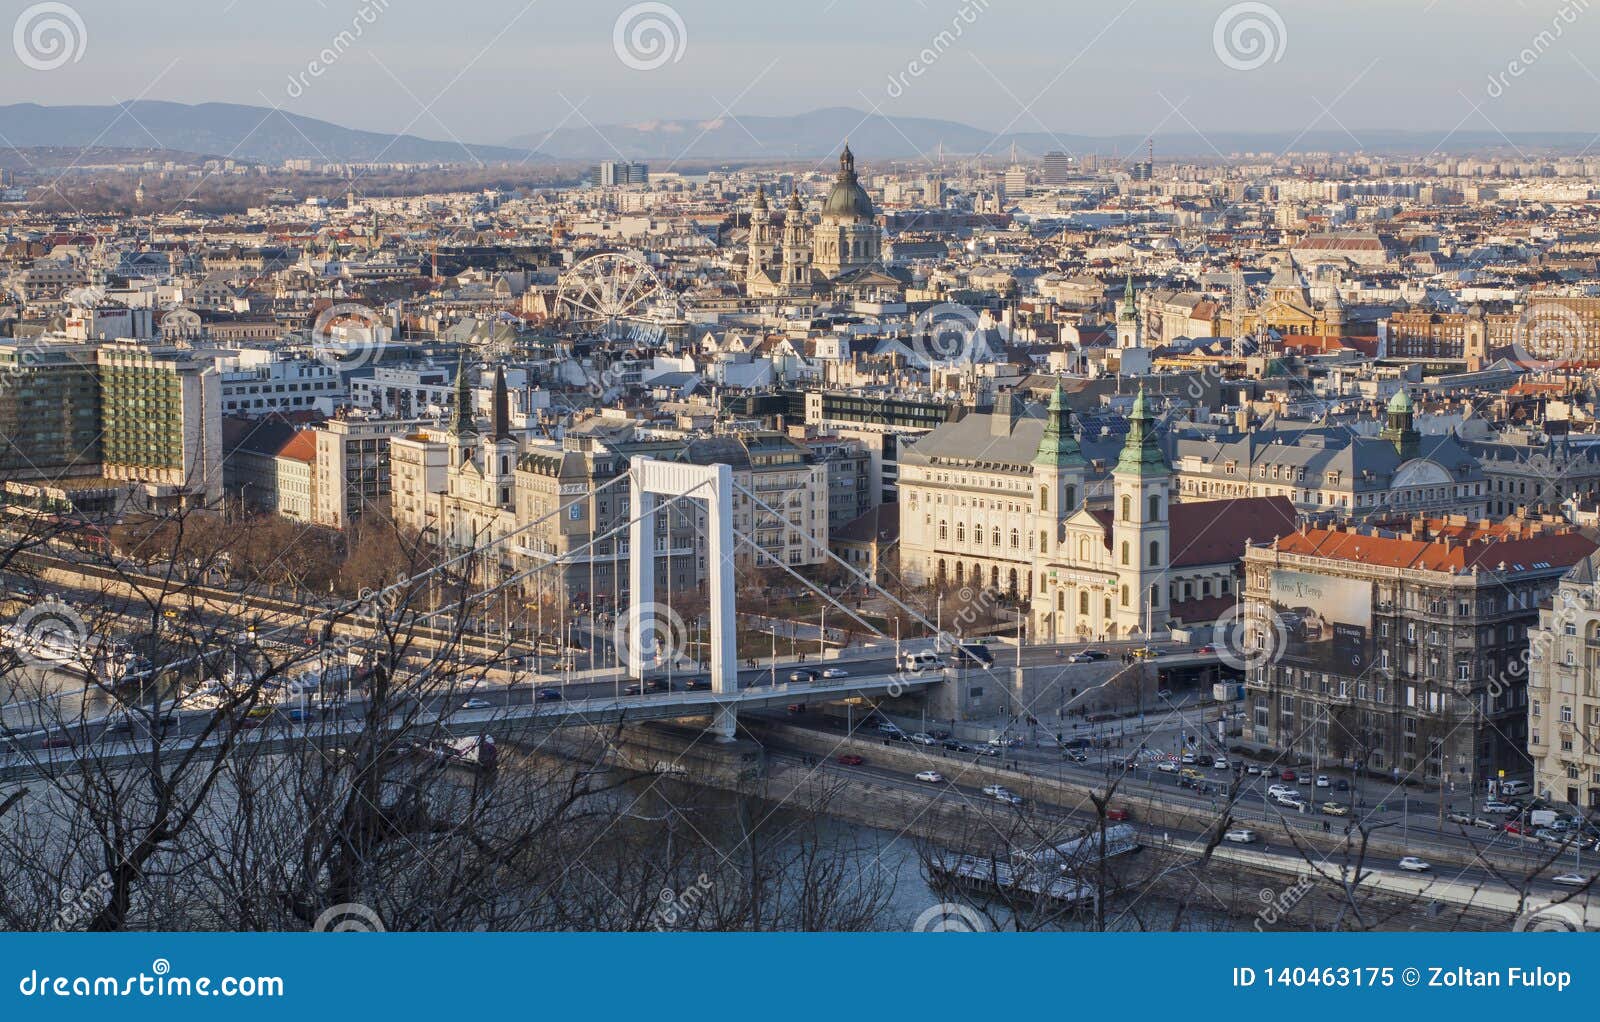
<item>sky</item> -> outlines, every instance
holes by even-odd
[[[1360,136],[1362,129],[1600,130],[1600,0],[1279,0],[1233,3],[1216,0],[736,0],[680,0],[639,5],[617,0],[166,0],[144,4],[105,0],[34,4],[13,0],[0,15],[0,28],[14,16],[11,53],[0,47],[0,101],[96,105],[139,98],[268,105],[358,128],[488,144],[585,120],[597,125],[746,114],[782,115],[831,106],[957,120],[986,130],[1135,135],[1167,128],[1292,131],[1313,126]],[[51,49],[40,23],[55,20],[73,40],[67,50]],[[666,49],[649,50],[652,21],[671,39]]]

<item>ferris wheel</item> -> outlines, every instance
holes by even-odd
[[[570,320],[584,328],[613,336],[619,327],[629,321],[642,319],[645,307],[670,296],[662,281],[652,268],[640,258],[624,253],[607,253],[586,258],[561,275],[558,285],[558,298]]]

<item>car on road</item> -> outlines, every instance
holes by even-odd
[[[49,749],[70,747],[73,743],[72,739],[68,736],[62,735],[54,735],[46,738],[43,744],[43,748]]]
[[[1212,768],[1218,770],[1226,770],[1230,769],[1230,764],[1226,757],[1219,757],[1213,758]]]
[[[818,676],[816,672],[809,670],[797,670],[789,673],[788,680],[793,683],[808,683],[815,680]]]
[[[1255,843],[1258,839],[1256,832],[1247,828],[1234,828],[1224,833],[1224,840],[1234,843],[1247,844]]]
[[[864,759],[860,755],[852,754],[844,754],[837,757],[837,762],[842,765],[849,766],[859,766],[864,763]]]
[[[1295,771],[1291,769],[1283,769],[1279,775],[1279,779],[1285,782],[1292,783],[1296,782],[1297,778]]]
[[[1067,659],[1071,663],[1079,664],[1100,662],[1109,658],[1109,654],[1103,651],[1092,649],[1072,653]]]
[[[711,686],[709,679],[699,677],[693,677],[686,680],[683,686],[685,691],[692,691],[709,690]]]
[[[1446,815],[1447,822],[1460,825],[1471,825],[1473,822],[1473,818],[1470,814],[1459,812],[1451,812]]]
[[[877,730],[883,734],[892,734],[901,732],[902,729],[897,725],[888,721],[881,721],[876,726]]]
[[[972,752],[972,748],[960,741],[952,738],[948,738],[941,741],[941,745],[945,750],[962,753]]]
[[[1201,654],[1215,654],[1217,650],[1214,644],[1209,643],[1200,646],[1196,649],[1196,653]]]
[[[921,732],[910,734],[909,739],[913,743],[925,746],[931,746],[937,744],[937,740],[927,733]]]
[[[1303,812],[1306,805],[1305,800],[1297,792],[1291,791],[1286,793],[1271,796],[1272,801],[1281,806]]]
[[[1426,872],[1431,870],[1431,866],[1427,861],[1415,856],[1405,856],[1398,861],[1398,866],[1401,870],[1411,872]]]
[[[1567,833],[1554,830],[1550,828],[1540,828],[1534,832],[1533,836],[1537,839],[1548,843],[1559,844],[1566,843],[1570,837]]]
[[[644,686],[644,691],[650,693],[658,693],[669,692],[673,689],[670,681],[660,678],[648,680]]]
[[[1331,779],[1326,775],[1317,775],[1315,779],[1315,786],[1319,788],[1327,788],[1331,787]]]
[[[1563,873],[1551,878],[1552,883],[1563,886],[1583,886],[1589,884],[1592,879],[1577,873]]]
[[[1261,767],[1253,763],[1251,763],[1246,765],[1245,770],[1246,774],[1253,776],[1260,775],[1262,771]]]
[[[1517,813],[1519,811],[1517,807],[1508,803],[1491,800],[1482,804],[1481,812],[1490,815],[1508,815]]]
[[[825,669],[821,673],[821,677],[828,679],[844,678],[849,676],[849,672],[843,668],[834,667]]]
[[[623,695],[634,696],[642,694],[644,688],[639,684],[633,684],[625,687],[621,690]]]
[[[1125,808],[1112,806],[1106,810],[1106,820],[1113,822],[1124,822],[1130,819],[1129,811]]]
[[[989,739],[987,744],[996,748],[1006,748],[1018,745],[1021,740],[1013,736],[1003,735]]]
[[[1193,752],[1186,751],[1181,754],[1181,762],[1185,764],[1195,764],[1197,757]]]
[[[805,712],[805,705],[802,703],[792,703],[787,705],[786,712],[792,715],[797,715]]]
[[[1294,788],[1286,784],[1272,784],[1267,789],[1268,796],[1275,796],[1287,794],[1297,795],[1298,794]]]
[[[1171,773],[1176,773],[1179,768],[1176,764],[1169,760],[1162,760],[1157,764],[1156,769],[1162,772]]]
[[[1011,791],[1003,785],[994,784],[986,786],[982,789],[983,794],[999,801],[1014,805],[1022,804],[1022,798]]]
[[[1335,790],[1342,792],[1346,792],[1351,790],[1350,782],[1346,779],[1340,778],[1335,781],[1333,786]]]
[[[546,702],[561,701],[563,697],[560,689],[547,687],[538,689],[536,695],[537,701]]]
[[[943,783],[945,779],[941,773],[935,770],[924,770],[915,774],[915,779],[920,782],[931,783]]]
[[[972,748],[972,752],[981,757],[997,757],[1001,754],[999,747],[985,743]]]
[[[1328,801],[1321,804],[1321,812],[1325,815],[1342,817],[1349,815],[1350,811],[1349,807],[1345,804],[1340,802]]]
[[[1071,750],[1063,752],[1063,759],[1079,764],[1083,764],[1089,762],[1089,756],[1079,751]]]
[[[1155,659],[1162,655],[1161,651],[1154,650],[1147,647],[1142,647],[1131,652],[1131,657],[1135,660],[1150,660]]]
[[[1180,770],[1179,774],[1181,778],[1186,778],[1192,780],[1198,780],[1203,776],[1199,770],[1191,767],[1185,767]]]
[[[461,708],[466,710],[490,708],[493,704],[487,700],[479,698],[469,698],[461,704]]]

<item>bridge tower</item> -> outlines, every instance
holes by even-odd
[[[739,693],[735,640],[736,634],[732,470],[728,464],[696,465],[665,462],[639,456],[631,460],[630,594],[631,604],[627,613],[628,672],[642,681],[647,667],[646,658],[660,634],[672,635],[670,608],[655,602],[656,511],[662,497],[687,497],[704,502],[707,512],[710,633],[710,676],[713,695],[728,702],[717,710],[712,729],[721,740],[733,740],[738,718],[733,704]]]

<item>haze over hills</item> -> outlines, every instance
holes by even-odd
[[[0,135],[12,147],[85,147],[147,149],[153,147],[242,160],[275,163],[294,158],[334,162],[484,162],[524,159],[527,152],[494,146],[469,146],[411,136],[364,131],[261,106],[220,103],[189,104],[144,100],[122,104],[89,106],[44,106],[30,102],[0,106]]]
[[[219,103],[190,104],[145,100],[120,105],[51,107],[28,103],[0,106],[0,136],[12,147],[83,147],[169,150],[271,163],[300,158],[324,162],[493,162],[530,160],[590,161],[620,157],[653,161],[660,166],[727,161],[829,161],[847,136],[864,160],[913,159],[983,154],[1004,160],[1013,146],[1025,157],[1060,149],[1078,155],[1142,155],[1146,135],[1088,136],[1063,132],[1018,131],[1001,134],[955,121],[917,117],[889,117],[840,106],[785,116],[744,115],[707,120],[689,118],[597,126],[565,126],[553,131],[522,133],[494,146],[361,130],[262,106]],[[1591,133],[1456,131],[1441,143],[1442,132],[1356,129],[1306,132],[1160,131],[1154,139],[1158,155],[1206,158],[1223,154],[1361,150],[1377,154],[1478,153],[1539,154],[1580,152],[1593,142]]]

